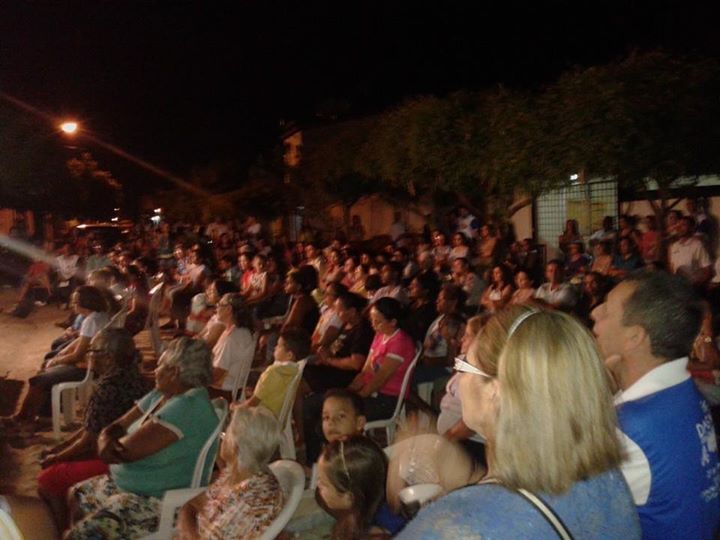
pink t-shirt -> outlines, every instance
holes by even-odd
[[[412,361],[415,353],[415,346],[411,337],[402,330],[397,330],[393,335],[387,336],[377,333],[374,338],[370,350],[372,372],[364,372],[364,383],[367,383],[386,361],[399,362],[399,367],[380,390],[379,393],[392,396],[399,396],[404,376]],[[405,397],[409,394],[409,388],[408,384]]]

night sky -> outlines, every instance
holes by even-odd
[[[339,110],[349,117],[376,112],[401,102],[404,97],[420,94],[441,94],[461,88],[480,89],[499,84],[530,89],[551,82],[564,70],[621,59],[631,51],[657,48],[720,57],[720,34],[711,2],[524,2],[509,0],[498,2],[335,2],[321,3],[254,1],[218,2],[138,1],[49,2],[6,0],[0,6],[0,81],[1,89],[54,115],[75,115],[98,136],[183,177],[193,168],[221,159],[235,162],[239,180],[257,155],[278,142],[282,121],[317,122],[317,110]],[[151,185],[143,172],[105,157],[123,183]]]

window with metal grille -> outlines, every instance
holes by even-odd
[[[548,246],[548,257],[559,255],[559,245],[558,238],[563,233],[566,221],[574,218],[578,224],[580,233],[585,240],[595,231],[601,228],[603,216],[617,217],[618,198],[617,183],[613,181],[598,179],[584,183],[575,184],[543,194],[535,201],[535,217],[537,241]]]

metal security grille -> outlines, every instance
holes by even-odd
[[[558,250],[558,237],[563,233],[566,220],[574,218],[578,222],[580,234],[585,238],[589,237],[592,233],[600,228],[604,216],[610,216],[617,217],[618,201],[617,185],[616,181],[596,180],[581,184],[577,184],[543,194],[536,201],[535,208],[536,212],[535,217],[538,242],[547,245],[549,249],[548,256],[553,256],[551,248]]]

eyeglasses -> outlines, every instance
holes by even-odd
[[[493,377],[476,367],[464,360],[464,357],[459,356],[455,358],[454,366],[454,370],[458,372],[469,373],[474,375],[478,375],[488,379],[492,379]]]

